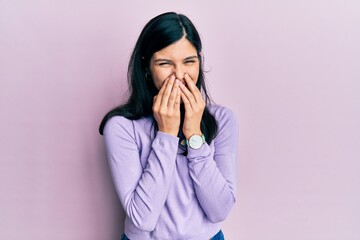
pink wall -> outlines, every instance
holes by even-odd
[[[109,175],[102,139],[97,132],[99,121],[107,110],[123,100],[126,89],[126,66],[131,50],[142,27],[150,18],[162,12],[172,10],[186,14],[195,22],[203,38],[206,68],[211,70],[207,77],[215,101],[228,106],[236,112],[241,123],[240,157],[238,167],[238,203],[223,227],[228,240],[242,240],[317,240],[322,239],[351,240],[360,239],[360,35],[360,4],[358,0],[246,1],[178,1],[104,1],[0,1],[0,234],[0,239],[9,240],[31,239],[42,240],[116,240],[121,232],[123,215]]]

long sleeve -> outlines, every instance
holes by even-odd
[[[234,115],[230,110],[223,108],[216,116],[219,129],[216,137],[213,141],[214,147],[213,153],[210,146],[205,143],[200,149],[196,150],[188,148],[188,163],[190,175],[193,181],[196,194],[199,202],[208,219],[212,222],[219,222],[224,220],[233,206],[236,200],[236,168],[238,141],[238,124]]]
[[[145,167],[142,166],[140,154],[142,149],[140,144],[137,144],[134,129],[132,121],[122,117],[113,117],[108,121],[104,130],[105,141],[109,164],[116,189],[123,207],[127,215],[136,227],[144,231],[152,231],[155,227],[165,202],[172,181],[177,153],[178,143],[178,138],[158,131],[152,142],[150,152]]]

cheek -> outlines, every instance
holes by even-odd
[[[167,71],[164,69],[158,70],[160,69],[152,69],[151,72],[152,79],[156,88],[159,90],[162,86],[165,79],[171,75],[171,71]]]
[[[197,82],[199,75],[199,68],[192,68],[188,69],[187,73],[188,73],[195,83]]]

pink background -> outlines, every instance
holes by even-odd
[[[240,153],[238,167],[238,203],[222,226],[228,240],[320,240],[360,240],[360,22],[360,2],[356,0],[305,0],[205,1],[91,1],[1,0],[0,5],[0,239],[9,240],[31,239],[38,240],[116,240],[122,231],[123,214],[112,184],[104,152],[103,140],[97,131],[102,115],[126,98],[126,65],[136,39],[145,23],[157,14],[171,10],[184,13],[194,21],[203,38],[208,82],[215,102],[231,107],[241,122]]]

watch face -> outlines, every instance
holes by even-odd
[[[203,142],[203,140],[201,136],[197,135],[192,135],[189,139],[189,146],[194,149],[198,149],[202,146]]]

